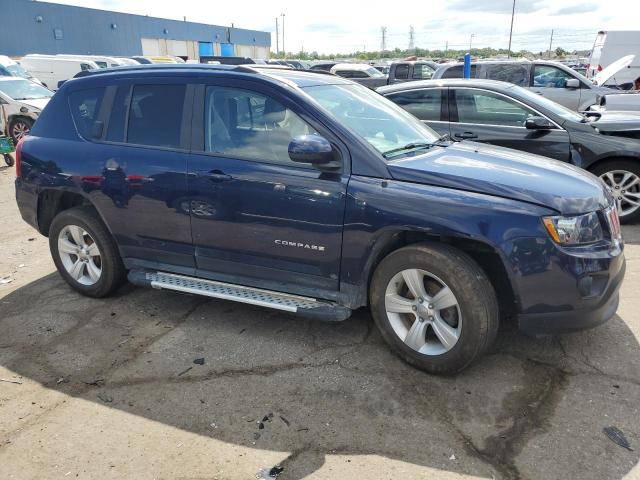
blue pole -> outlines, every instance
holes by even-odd
[[[468,53],[464,55],[464,61],[463,78],[468,79],[471,77],[471,57],[470,53]]]

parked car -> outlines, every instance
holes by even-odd
[[[621,85],[627,83],[632,83],[636,78],[640,77],[640,31],[599,31],[595,40],[586,74],[587,78],[593,79],[598,73],[617,60],[622,57],[630,55],[635,56],[633,62],[616,72],[613,76],[609,77],[605,83],[599,83],[602,85]]]
[[[15,144],[30,132],[41,111],[53,95],[51,91],[27,79],[15,77],[0,77],[0,126],[0,135],[9,135]]]
[[[7,56],[0,55],[0,76],[10,76],[14,77],[25,78],[42,86],[42,82],[27,71],[18,63],[13,60]]]
[[[329,72],[333,66],[337,64],[337,62],[317,62],[310,66],[309,70],[316,71],[320,70]]]
[[[388,76],[390,68],[391,67],[387,64],[373,64],[375,65],[371,65],[383,74]]]
[[[31,74],[40,79],[45,87],[53,91],[57,90],[59,84],[71,78],[78,72],[95,69],[99,69],[98,65],[92,61],[80,59],[69,59],[51,55],[45,55],[29,54],[20,60],[21,65]]]
[[[483,61],[473,62],[471,66],[471,78],[505,81],[529,89],[533,92],[576,111],[583,111],[597,103],[600,96],[614,92],[612,89],[595,85],[585,77],[566,66],[556,62],[537,60],[532,62],[519,60],[512,61]],[[463,78],[463,64],[459,63],[442,64],[434,74],[432,79]]]
[[[596,115],[587,116],[573,111],[523,88],[504,82],[468,79],[415,82],[380,88],[378,92],[395,102],[441,134],[448,135],[457,140],[471,140],[515,149],[560,160],[583,168],[600,177],[613,190],[622,222],[632,222],[640,218],[640,114]]]
[[[640,112],[640,92],[634,91],[630,92],[608,94],[603,96],[599,99],[598,104],[590,107],[589,111],[604,112],[618,112],[622,111],[629,112]]]
[[[16,162],[16,199],[23,218],[48,238],[53,258],[62,277],[81,294],[100,298],[114,292],[127,277],[136,284],[259,305],[324,320],[344,320],[356,308],[368,306],[385,339],[405,361],[435,374],[463,370],[493,343],[501,317],[515,316],[521,329],[530,332],[565,332],[597,325],[615,314],[625,263],[621,235],[613,196],[597,178],[571,165],[489,145],[445,142],[436,132],[376,92],[338,76],[298,71],[227,66],[186,65],[173,68],[158,66],[103,70],[66,82],[44,110],[30,135],[18,144]]]
[[[339,63],[330,68],[330,73],[334,74],[341,77],[349,79],[373,89],[387,84],[388,77],[373,67],[367,64],[345,63]]]
[[[75,60],[86,60],[94,62],[99,68],[105,68],[122,66],[128,64],[122,60],[115,57],[92,55],[59,54],[57,54],[56,57]]]
[[[426,80],[431,79],[433,75],[440,65],[431,61],[401,61],[399,62],[393,62],[390,66],[388,74],[388,84],[391,84],[407,82],[419,80]]]

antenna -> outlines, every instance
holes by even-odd
[[[409,39],[408,48],[411,52],[412,49],[413,51],[415,47],[414,34],[414,27],[411,25],[410,24],[409,31]]]

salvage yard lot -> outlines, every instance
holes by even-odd
[[[0,471],[1,479],[95,478],[178,479],[248,479],[279,464],[284,469],[279,479],[546,478],[614,479],[640,476],[635,466],[640,454],[640,225],[624,227],[628,267],[617,316],[600,328],[572,335],[531,339],[507,325],[501,330],[495,350],[473,367],[454,377],[435,377],[419,372],[392,355],[364,309],[345,322],[334,324],[303,320],[280,312],[211,299],[127,286],[110,299],[94,300],[75,294],[54,271],[46,240],[21,221],[15,204],[12,169],[0,167],[0,277],[9,283],[0,284]],[[610,441],[601,430],[609,425],[621,429],[635,450],[630,452]]]

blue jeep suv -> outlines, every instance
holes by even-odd
[[[64,83],[40,116],[30,135],[18,145],[16,195],[22,217],[49,239],[52,256],[62,277],[79,293],[97,298],[111,294],[127,279],[134,284],[243,302],[328,320],[345,320],[354,309],[368,306],[384,338],[405,361],[434,374],[463,370],[493,343],[501,319],[514,318],[522,330],[532,333],[568,332],[600,324],[615,314],[625,263],[620,228],[613,198],[598,178],[573,166],[512,150],[469,142],[450,143],[396,105],[367,88],[333,75],[242,66],[130,66],[100,71]]]

